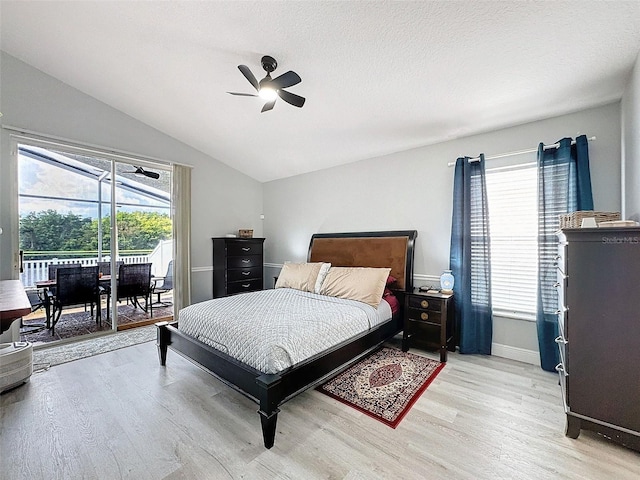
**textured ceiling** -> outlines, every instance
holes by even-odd
[[[640,2],[563,1],[493,2],[458,1],[400,2],[392,1],[214,2],[18,2],[0,1],[1,49],[95,98],[263,182],[595,106],[619,99],[640,47]],[[259,59],[266,54],[276,57],[279,64],[274,76],[294,69],[302,78],[302,83],[287,89],[308,99],[301,110],[279,100],[272,112],[260,113],[262,102],[257,98],[230,96],[225,91],[251,92],[252,88],[236,67],[245,63],[259,80],[263,75]]]

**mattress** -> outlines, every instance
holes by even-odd
[[[279,288],[219,298],[191,305],[181,310],[178,317],[178,327],[180,331],[205,343],[264,373],[277,373],[372,328],[390,319],[392,315],[390,305],[383,299],[377,309],[364,303],[285,288]]]

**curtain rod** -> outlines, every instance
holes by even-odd
[[[537,152],[538,148],[532,148],[528,149],[504,153],[491,156],[485,156],[485,160],[490,160],[529,153]],[[559,148],[560,145],[559,142],[551,145],[546,145],[542,148],[545,150],[555,148]],[[480,160],[480,157],[476,157],[472,158],[469,158],[469,162],[476,162]],[[596,141],[596,135],[591,137],[587,138],[588,141]],[[447,165],[450,167],[455,166],[455,162],[449,162]],[[576,143],[574,139],[571,143],[573,145]]]

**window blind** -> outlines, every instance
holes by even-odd
[[[537,170],[535,162],[522,165],[490,169],[486,169],[486,184],[488,201],[491,247],[491,291],[494,314],[534,320],[536,309],[538,257],[537,244],[538,228],[537,199]]]

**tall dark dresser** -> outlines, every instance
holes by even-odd
[[[556,341],[560,351],[560,364],[555,368],[559,371],[565,411],[567,416],[566,435],[577,439],[581,429],[593,430],[640,451],[640,228],[628,228],[565,229],[559,235],[560,242],[558,255],[559,335]]]
[[[213,237],[213,298],[254,291],[263,289],[263,248],[264,238],[243,238]]]

